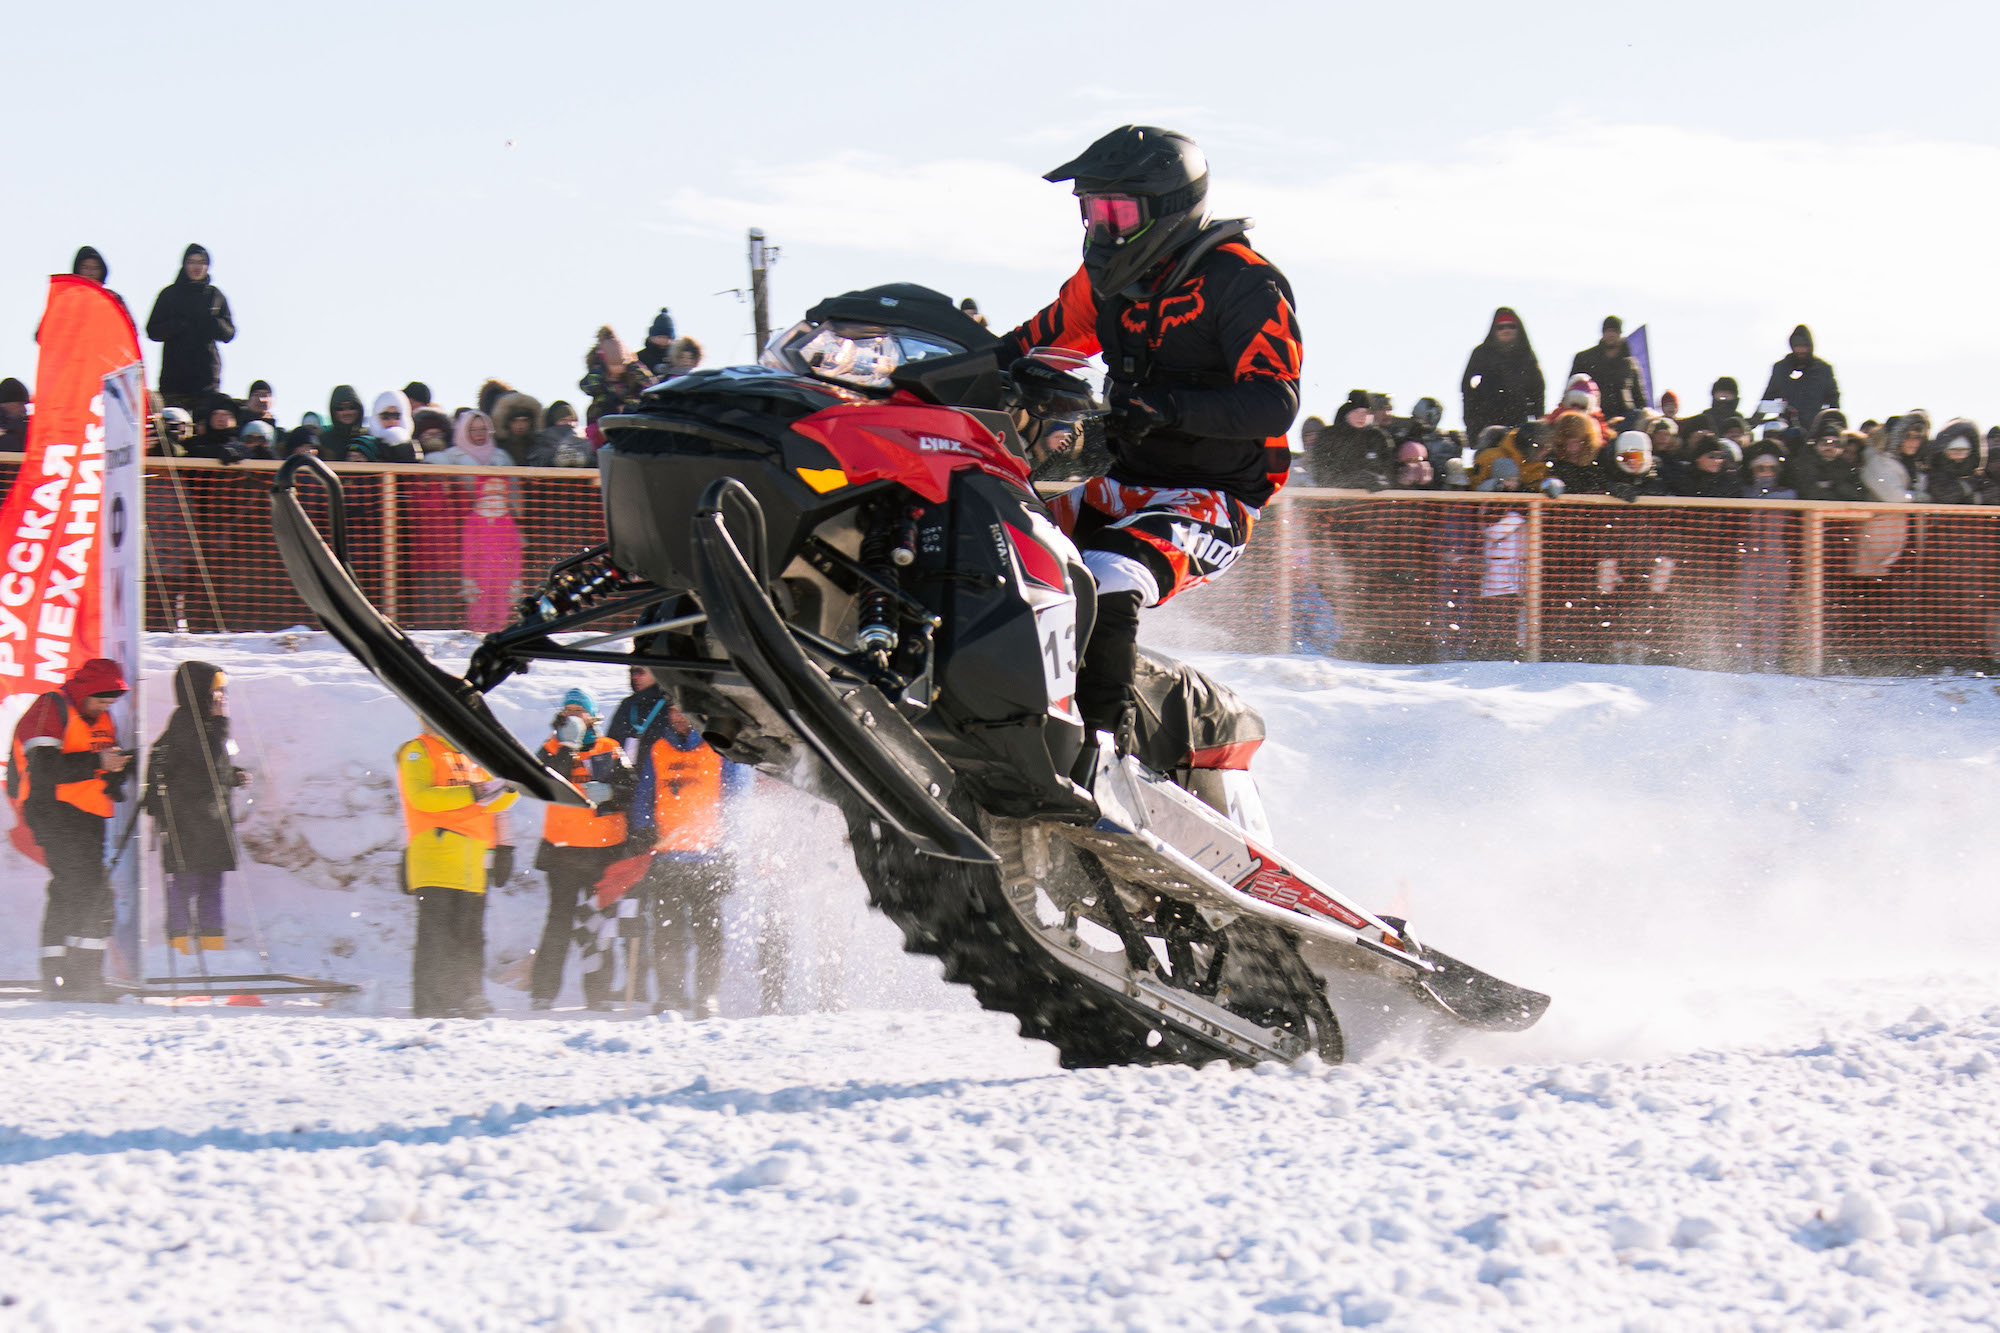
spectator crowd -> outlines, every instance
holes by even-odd
[[[1325,487],[1367,490],[1527,490],[1545,493],[2000,505],[2000,425],[1985,433],[1961,417],[1937,426],[1923,409],[1851,424],[1832,365],[1817,354],[1810,328],[1798,325],[1755,402],[1743,403],[1737,379],[1718,377],[1705,408],[1684,414],[1675,392],[1651,397],[1644,370],[1615,314],[1603,320],[1600,341],[1575,353],[1552,406],[1545,373],[1517,311],[1501,306],[1467,362],[1460,386],[1465,431],[1444,430],[1441,400],[1426,396],[1400,417],[1386,395],[1356,389],[1329,420],[1309,416],[1301,428],[1302,481]],[[344,383],[289,429],[280,424],[271,383],[255,378],[240,399],[222,389],[220,346],[236,337],[236,320],[203,245],[189,244],[172,282],[157,294],[144,328],[161,347],[152,452],[227,462],[312,453],[331,463],[430,463],[484,467],[586,467],[600,444],[599,417],[632,407],[650,385],[700,366],[703,350],[662,307],[634,354],[609,326],[599,327],[583,355],[579,410],[566,399],[547,404],[499,379],[487,380],[473,405],[445,408],[421,380],[367,398]],[[0,451],[23,448],[31,400],[25,383],[0,378]],[[72,274],[107,284],[109,267],[95,247],[82,246],[73,257]]]
[[[1504,306],[1494,312],[1486,337],[1471,353],[1460,383],[1465,432],[1442,430],[1440,400],[1420,397],[1407,416],[1397,416],[1387,396],[1355,389],[1329,421],[1309,417],[1302,427],[1305,481],[1324,487],[1366,490],[1538,491],[1547,495],[1673,496],[1707,498],[2000,505],[2000,425],[1983,434],[1969,419],[1954,418],[1937,427],[1923,409],[1851,424],[1832,365],[1817,354],[1811,329],[1802,324],[1792,331],[1788,353],[1773,364],[1759,399],[1746,405],[1735,377],[1715,379],[1706,408],[1684,414],[1675,392],[1662,392],[1653,408],[1642,366],[1615,315],[1604,319],[1600,341],[1576,353],[1553,405],[1548,404],[1547,380],[1519,314]]]
[[[431,463],[502,467],[588,467],[602,438],[595,425],[601,415],[630,408],[650,385],[698,367],[704,353],[696,340],[677,335],[671,312],[662,307],[634,354],[609,326],[599,327],[584,354],[579,389],[582,413],[564,399],[544,404],[497,378],[480,388],[476,404],[449,408],[433,401],[428,385],[415,380],[367,400],[349,384],[333,388],[324,411],[306,410],[292,428],[281,425],[269,381],[254,378],[239,399],[223,389],[221,345],[233,341],[238,329],[228,299],[212,278],[210,253],[201,244],[189,244],[172,282],[160,291],[144,324],[145,337],[161,345],[148,451],[161,456],[203,458],[227,463],[311,453],[331,463]],[[24,449],[32,395],[19,377],[0,378],[0,452]],[[70,273],[105,285],[109,266],[95,247],[83,246],[75,253]]]
[[[1851,423],[1834,370],[1803,323],[1750,400],[1732,376],[1717,377],[1697,411],[1652,384],[1645,356],[1613,315],[1559,378],[1546,374],[1518,311],[1502,306],[1466,362],[1460,385],[1464,431],[1445,429],[1445,402],[1427,395],[1399,415],[1386,395],[1355,389],[1330,418],[1303,422],[1294,484],[1360,491],[1719,500],[2000,505],[2000,435],[1959,417],[1939,424],[1923,409]],[[606,326],[586,343],[576,402],[542,400],[493,378],[468,406],[445,407],[420,380],[368,394],[343,384],[288,429],[280,424],[271,383],[253,379],[240,399],[222,391],[220,346],[235,337],[237,320],[203,246],[189,245],[173,281],[157,294],[144,327],[161,346],[153,447],[158,453],[227,463],[311,453],[333,464],[431,464],[418,474],[349,488],[355,548],[374,553],[392,613],[406,624],[498,630],[527,589],[533,560],[595,525],[558,480],[508,476],[511,467],[589,468],[602,441],[600,418],[633,407],[651,385],[698,367],[703,353],[662,308],[634,352]],[[1809,554],[1791,510],[1741,504],[1679,525],[1630,513],[1615,526],[1575,530],[1555,520],[1550,545],[1530,548],[1526,505],[1467,505],[1448,522],[1391,504],[1377,518],[1313,516],[1336,559],[1310,553],[1302,559],[1333,620],[1374,642],[1398,633],[1344,607],[1380,601],[1406,620],[1445,626],[1423,643],[1379,650],[1454,656],[1508,653],[1538,630],[1541,652],[1634,657],[1704,621],[1743,643],[1739,664],[1768,670],[1785,660]],[[1825,554],[1827,632],[1915,641],[1956,616],[1950,649],[1927,647],[1921,662],[2000,656],[2000,627],[1979,518],[1859,510]],[[222,472],[187,485],[168,472],[171,500],[148,518],[149,553],[169,623],[195,630],[250,624],[290,598],[210,571],[268,559],[238,540],[263,498],[232,493]],[[0,379],[0,449],[21,449],[30,407],[27,386]],[[1109,459],[1089,442],[1074,455],[1055,455],[1053,476],[1102,471]],[[74,255],[73,273],[101,284],[111,277],[103,254],[86,245]],[[1555,608],[1538,622],[1520,609],[1532,584]],[[1408,590],[1435,586],[1439,609],[1416,616]],[[1405,551],[1442,552],[1443,572],[1417,571]],[[1562,505],[1548,510],[1580,518],[1604,510]],[[1734,580],[1742,588],[1726,601],[1713,589]],[[1646,614],[1619,610],[1620,601],[1644,600]],[[1380,590],[1368,570],[1396,571]],[[1724,548],[1742,555],[1724,570]]]

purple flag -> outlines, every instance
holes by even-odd
[[[1631,356],[1638,366],[1642,379],[1645,401],[1648,407],[1657,408],[1658,404],[1650,364],[1649,343],[1647,326],[1642,325],[1626,336]]]

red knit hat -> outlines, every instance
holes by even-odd
[[[85,698],[100,694],[125,694],[129,688],[121,667],[116,661],[106,658],[95,658],[85,662],[62,687],[62,691],[72,704],[80,706]]]

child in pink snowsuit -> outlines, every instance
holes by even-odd
[[[504,627],[510,619],[513,603],[520,595],[524,540],[512,512],[513,484],[503,477],[489,474],[471,477],[466,488],[468,504],[460,523],[458,547],[460,555],[460,586],[466,609],[465,627],[484,634]],[[434,456],[434,463],[497,470],[515,465],[493,437],[491,422],[486,413],[470,411],[463,414],[454,428],[454,446]]]
[[[504,628],[510,619],[514,602],[519,598],[524,547],[521,531],[508,507],[507,482],[495,477],[482,477],[474,503],[463,519],[461,532],[462,584],[466,601],[466,627],[484,634]]]

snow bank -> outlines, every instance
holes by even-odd
[[[260,966],[259,944],[274,969],[361,983],[365,993],[338,1005],[368,1013],[407,1011],[414,909],[397,884],[404,833],[391,765],[396,748],[418,730],[414,716],[328,636],[304,630],[277,634],[148,637],[144,689],[149,743],[170,715],[173,665],[196,657],[222,666],[229,675],[238,762],[255,774],[239,836],[253,863],[229,885],[230,968]],[[847,1004],[968,1008],[969,998],[936,982],[933,964],[903,955],[895,928],[869,911],[835,812],[773,783],[760,783],[750,811],[753,854],[725,913],[731,952],[724,1012],[756,1013],[760,967],[775,967],[786,974],[788,1008],[836,1008]],[[504,1011],[526,1010],[526,994],[500,981],[520,982],[546,915],[546,885],[530,863],[542,820],[540,803],[524,800],[508,818],[523,851],[515,879],[488,903],[489,995]],[[489,696],[496,716],[533,744],[544,736],[564,690],[579,683],[592,692],[606,715],[627,690],[622,668],[546,668],[508,682]],[[0,848],[0,976],[33,977],[46,874],[8,848]],[[458,671],[478,640],[471,634],[418,636],[441,664]],[[157,856],[153,860],[149,972],[163,976],[169,965],[160,931]],[[8,735],[25,697],[0,714]],[[564,1002],[581,1003],[573,965]]]
[[[1886,979],[1987,971],[2000,950],[2000,895],[1993,894],[1986,829],[2000,753],[2000,684],[1988,679],[1820,680],[1613,666],[1477,664],[1364,668],[1315,658],[1205,658],[1264,711],[1272,737],[1255,766],[1280,840],[1307,864],[1325,868],[1369,902],[1407,913],[1421,937],[1511,980],[1554,993],[1558,1001],[1537,1033],[1501,1043],[1496,1056],[1632,1054],[1724,1041],[1769,1039],[1816,1013],[1910,992]]]

